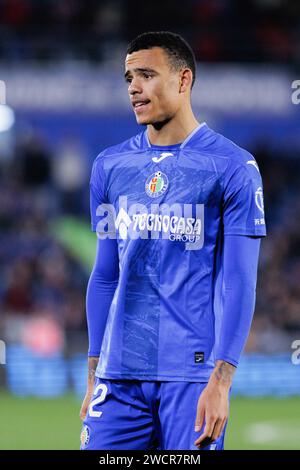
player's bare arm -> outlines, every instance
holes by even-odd
[[[205,421],[205,427],[203,432],[195,442],[195,445],[199,447],[203,447],[216,440],[220,436],[228,418],[229,408],[229,392],[236,367],[224,361],[217,361],[216,366],[212,373],[209,381],[206,387],[200,396],[198,401],[196,421],[195,424],[195,431],[199,433]]]
[[[215,369],[213,372],[211,377],[215,377],[216,381],[222,384],[231,386],[233,376],[236,369],[236,367],[235,367],[229,363],[224,361],[217,361],[217,364]]]
[[[93,394],[93,390],[95,378],[95,375],[99,359],[98,357],[89,357],[88,360],[88,368],[87,389],[86,394],[83,401],[80,412],[80,419],[83,420],[85,419],[90,401]]]

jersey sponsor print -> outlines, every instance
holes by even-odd
[[[145,131],[123,143],[105,150],[95,159],[90,180],[90,191],[92,230],[96,231],[98,236],[115,238],[118,245],[120,274],[118,284],[109,312],[97,372],[97,377],[150,380],[187,381],[207,381],[213,369],[223,306],[222,260],[223,240],[226,234],[248,235],[262,237],[266,235],[263,199],[263,186],[257,162],[249,153],[214,131],[203,123],[181,144],[164,147],[150,145]]]

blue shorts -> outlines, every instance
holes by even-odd
[[[198,398],[207,384],[198,382],[177,382],[101,379],[96,377],[94,392],[81,433],[81,450],[198,450],[194,443],[200,433],[194,431]],[[211,446],[204,447],[203,450],[223,450],[226,425],[221,435]]]

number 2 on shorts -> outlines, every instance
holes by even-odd
[[[94,411],[93,407],[101,403],[105,400],[107,393],[108,389],[106,385],[104,384],[100,384],[95,388],[94,393],[94,395],[97,395],[101,389],[101,392],[99,396],[100,397],[98,397],[91,401],[91,402],[88,408],[88,412],[90,417],[94,417],[97,418],[101,417],[102,413],[101,411]]]

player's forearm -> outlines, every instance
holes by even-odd
[[[238,365],[239,359],[249,334],[255,306],[257,269],[260,244],[260,239],[244,236],[225,236],[224,249],[224,286],[225,284],[223,313],[220,334],[220,339],[216,359],[224,361],[234,366]]]
[[[236,367],[231,364],[226,362],[227,361],[218,360],[210,378],[210,382],[215,382],[213,383],[221,387],[227,388],[229,389],[232,383],[232,381],[236,368]]]
[[[89,343],[89,350],[88,355],[91,357],[99,357],[103,337],[112,300],[118,284],[118,264],[117,249],[115,240],[104,239],[106,240],[98,240],[95,264],[88,283],[86,298],[86,308]]]
[[[93,271],[90,277],[87,290],[86,301],[86,307],[88,331],[89,343],[89,348],[88,355],[94,357],[99,357],[102,341],[104,334],[110,307],[117,285],[117,281],[107,282],[95,271]]]
[[[88,388],[92,389],[94,385],[95,377],[95,375],[99,360],[99,357],[88,357]]]

